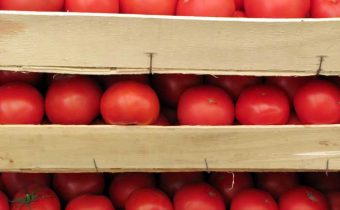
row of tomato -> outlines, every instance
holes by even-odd
[[[198,172],[189,172],[185,173],[163,173],[159,174],[141,173],[104,174],[98,173],[86,174],[53,174],[53,180],[51,174],[36,174],[2,173],[0,181],[0,210],[60,210],[62,206],[66,206],[66,210],[112,210],[116,209],[135,210],[224,210],[247,210],[251,209],[264,210],[336,210],[340,209],[340,173],[305,173],[301,174],[293,173],[258,173],[254,174],[243,173],[216,172],[209,174]],[[10,206],[6,196],[10,198]]]
[[[128,125],[167,125],[171,124],[188,125],[230,125],[234,124],[249,125],[317,124],[335,124],[340,123],[340,98],[339,77],[329,77],[323,78],[313,77],[269,77],[265,78],[252,76],[207,76],[187,74],[126,75],[101,76],[97,77],[74,75],[68,75],[28,73],[0,71],[0,124],[39,124],[43,123],[62,124],[101,124]],[[100,114],[104,122],[96,120]],[[44,86],[41,78],[46,77]],[[46,112],[47,120],[42,122]],[[34,87],[29,84],[35,85],[41,89]],[[295,108],[297,117],[293,112]]]
[[[231,17],[235,16],[240,17],[265,18],[303,18],[307,17],[318,18],[340,17],[340,2],[336,0],[48,0],[0,0],[0,9],[5,10],[49,11],[60,11],[65,10],[71,12],[89,12],[112,13],[142,14],[155,15],[169,15],[192,16],[227,17]]]

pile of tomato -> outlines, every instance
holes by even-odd
[[[340,206],[340,173],[332,173],[246,173],[216,172],[208,174],[200,172],[185,172],[181,173],[163,173],[159,174],[143,173],[121,173],[117,174],[85,173],[79,174],[75,173],[69,174],[41,174],[7,173],[1,174],[0,185],[0,210],[113,210],[117,209],[134,210],[249,210],[253,209],[260,210],[338,210]]]
[[[141,14],[152,15],[167,15],[190,16],[223,17],[239,17],[262,18],[323,18],[340,17],[340,2],[337,0],[47,0],[0,0],[0,9],[5,10],[47,11],[87,12],[110,13]]]

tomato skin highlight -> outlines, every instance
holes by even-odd
[[[234,15],[235,9],[235,4],[234,0],[178,0],[177,9],[176,14],[179,16],[196,16],[217,17],[231,17]]]
[[[314,18],[331,18],[340,17],[340,1],[338,0],[311,0],[311,17]]]
[[[250,209],[263,210],[277,210],[279,209],[277,204],[270,194],[264,191],[256,189],[247,189],[243,191],[242,191],[235,196],[232,200],[230,210],[246,210]]]
[[[81,0],[65,0],[65,7],[66,11],[73,12],[82,12],[101,13],[118,13],[119,11],[119,0],[85,0],[87,1]]]
[[[1,0],[0,3],[0,10],[12,10],[31,11],[62,11],[64,4],[64,0]]]
[[[132,14],[136,14],[155,15],[175,15],[177,0],[120,0],[120,11],[121,13]]]
[[[67,205],[65,209],[66,210],[115,210],[115,209],[110,200],[106,197],[102,195],[93,195],[87,194],[89,195],[85,195],[79,196],[71,200]]]
[[[140,189],[133,192],[129,197],[127,201],[125,206],[125,210],[173,210],[173,206],[170,200],[165,193],[157,189],[149,188],[143,188],[145,189]]]

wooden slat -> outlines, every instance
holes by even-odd
[[[314,75],[319,68],[319,56],[327,56],[321,67],[321,74],[328,75],[340,75],[340,19],[308,20],[235,19],[227,18],[203,18],[101,14],[42,13],[22,12],[2,12],[0,14],[0,69],[66,72],[67,73],[107,74],[126,73],[149,73],[150,61],[148,53],[155,53],[152,66],[154,73],[175,72],[215,74],[295,75]]]
[[[219,127],[131,127],[109,126],[65,126],[0,126],[0,171],[58,172],[98,172],[146,171],[219,171],[308,171],[312,170],[325,171],[328,163],[329,171],[335,171],[340,170],[340,125],[331,125],[327,126],[257,126],[251,127],[247,126]],[[94,161],[98,167],[96,170]]]

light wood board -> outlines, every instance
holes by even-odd
[[[323,75],[340,75],[340,19],[306,19],[302,20],[215,18],[203,18],[107,14],[11,12],[0,11],[0,69],[56,72],[67,73],[98,74],[148,73],[152,67],[152,73],[178,73],[225,74],[284,75],[314,75],[319,69]],[[152,65],[148,53],[154,53]],[[324,61],[320,67],[320,56],[325,56]]]
[[[55,126],[0,126],[0,171],[53,172],[112,172],[135,171],[157,172],[164,171],[314,171],[340,171],[340,125],[318,126],[244,126],[222,127],[150,127],[104,126]]]

